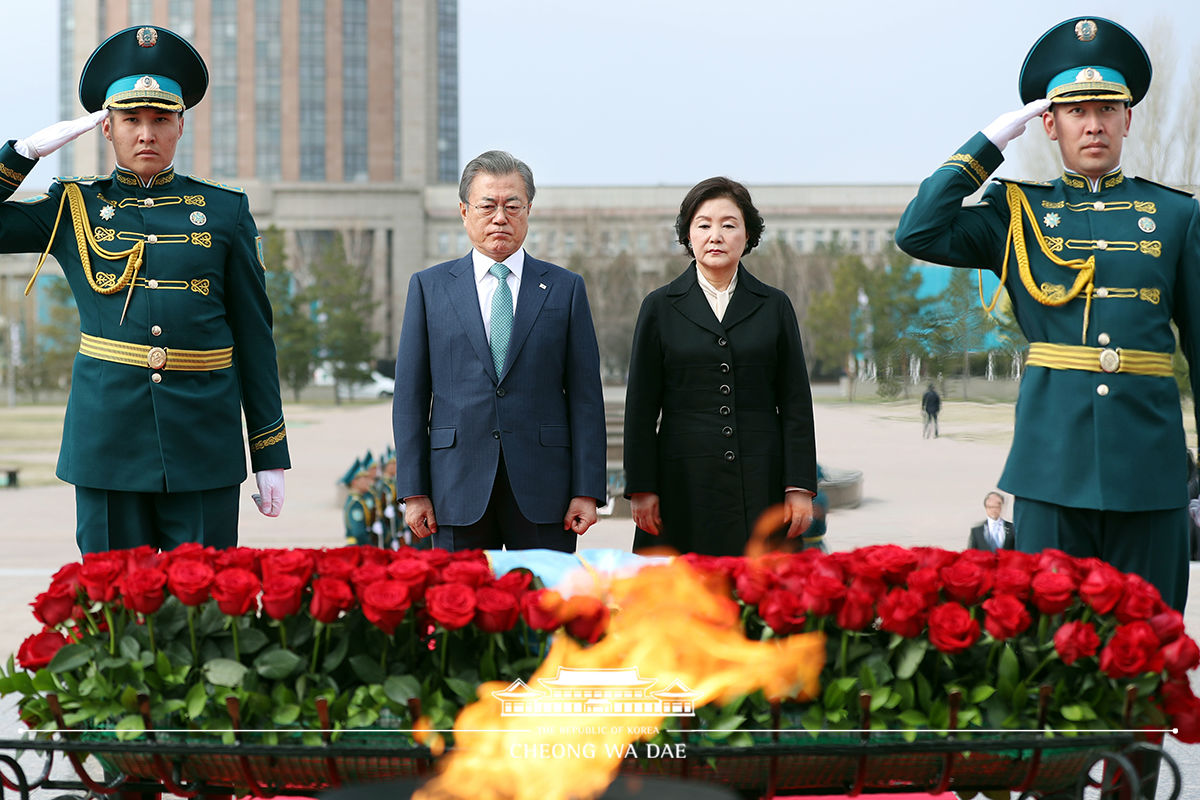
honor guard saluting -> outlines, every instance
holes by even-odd
[[[1193,361],[1200,339],[1200,208],[1189,194],[1126,174],[1121,167],[1122,144],[1130,129],[1132,110],[1149,88],[1152,65],[1135,36],[1113,21],[1093,17],[1067,20],[1045,33],[1030,50],[1019,77],[1023,109],[1004,115],[978,133],[925,180],[900,221],[896,235],[898,246],[914,257],[952,266],[989,269],[999,275],[1031,347],[1017,405],[1013,444],[999,486],[1013,495],[1017,550],[1033,553],[1052,546],[1077,556],[1096,556],[1157,585],[1166,602],[1182,612],[1186,600],[1189,564],[1185,448],[1179,393],[1172,373],[1173,319],[1191,368],[1192,391],[1200,397],[1200,365]],[[1064,168],[1060,178],[1044,183],[1002,180],[989,184],[980,203],[963,208],[962,200],[980,188],[1002,161],[1001,149],[1039,115],[1047,136],[1058,143]]]
[[[77,487],[77,542],[84,553],[148,544],[165,549],[193,541],[222,548],[236,545],[239,485],[246,477],[243,409],[262,514],[277,516],[284,500],[283,470],[290,466],[260,239],[242,191],[174,172],[173,157],[184,128],[184,110],[201,101],[207,85],[207,70],[199,54],[182,38],[163,28],[133,27],[114,34],[97,48],[83,69],[78,95],[89,116],[55,125],[0,148],[0,200],[12,194],[37,160],[98,125],[113,146],[116,168],[106,176],[59,178],[46,194],[0,205],[0,252],[38,252],[55,257],[65,273],[80,313],[81,343],[74,367],[56,475]]]

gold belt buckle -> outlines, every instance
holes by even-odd
[[[1118,371],[1120,367],[1120,354],[1118,350],[1111,348],[1106,348],[1100,352],[1099,359],[1100,368],[1107,373],[1114,373]]]
[[[167,361],[167,352],[165,348],[159,347],[151,347],[147,354],[147,364],[152,369],[159,369],[163,368]]]

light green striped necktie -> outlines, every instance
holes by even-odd
[[[490,326],[490,344],[497,378],[502,373],[511,336],[513,320],[513,307],[512,294],[506,280],[511,270],[504,263],[495,263],[488,271],[498,279],[498,285],[492,299]]]

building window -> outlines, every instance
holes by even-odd
[[[278,32],[280,28],[280,0],[257,0],[255,6],[256,25],[255,32],[255,170],[258,177],[269,180],[281,178],[281,138],[280,123],[282,111],[281,104],[281,44]]]
[[[326,138],[324,0],[300,0],[299,37],[299,159],[299,176],[302,181],[322,181],[326,179],[325,143]]]
[[[369,86],[367,66],[367,49],[365,44],[368,40],[366,0],[344,0],[342,11],[342,41],[343,77],[342,94],[343,158],[344,180],[364,182],[368,179],[368,102]]]
[[[458,170],[458,56],[457,0],[437,0],[437,181],[442,182],[455,182],[459,179]]]
[[[194,0],[173,0],[170,4],[168,10],[168,27],[173,31],[188,41],[192,41],[195,35],[194,14]],[[188,174],[194,172],[194,162],[195,142],[193,136],[189,134],[185,125],[185,132],[178,142],[174,160],[174,165],[177,172]]]
[[[59,119],[71,119],[78,115],[78,110],[75,104],[75,93],[78,83],[78,79],[72,57],[71,47],[59,45]],[[61,43],[74,42],[75,12],[73,0],[60,0],[59,34]],[[61,174],[68,175],[76,174],[74,153],[76,145],[68,145],[59,151],[58,169]],[[107,144],[101,137],[93,137],[99,145]],[[85,143],[90,137],[84,137]],[[102,159],[100,163],[108,163]],[[99,151],[104,152],[102,146]]]
[[[805,252],[806,237],[804,229],[798,229],[794,232],[793,239],[793,245],[796,252],[801,253]]]
[[[212,131],[212,169],[214,177],[231,178],[237,176],[238,130],[237,119],[237,47],[238,29],[236,0],[212,0],[211,15],[212,28],[211,35],[212,58],[207,61],[210,74],[209,96]]]

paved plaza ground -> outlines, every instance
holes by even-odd
[[[1011,438],[1012,404],[946,401],[941,416],[941,437],[922,440],[918,400],[850,403],[822,396],[815,407],[819,460],[827,467],[864,471],[863,502],[855,509],[835,509],[828,519],[827,545],[835,551],[872,544],[929,545],[961,550],[965,546],[969,527],[983,518],[982,499],[998,479]],[[290,405],[285,408],[294,468],[287,473],[287,497],[282,517],[268,520],[255,512],[251,498],[253,479],[244,484],[240,543],[254,547],[336,546],[342,543],[341,493],[336,481],[354,459],[369,449],[377,453],[390,441],[390,403],[373,402],[347,405]],[[28,605],[58,567],[79,557],[74,540],[74,496],[72,486],[54,484],[0,490],[0,655],[5,659],[37,626]],[[47,447],[22,443],[20,429],[28,432],[62,418],[60,407],[0,409],[0,466],[19,449],[22,462],[43,464],[42,468],[24,468],[22,478],[34,483],[48,481],[58,446],[56,433]],[[629,548],[633,524],[626,518],[605,518],[580,540],[583,548]],[[1200,747],[1171,747],[1186,769],[1184,798],[1200,796]],[[1186,621],[1189,634],[1200,641],[1200,574],[1194,564]]]

